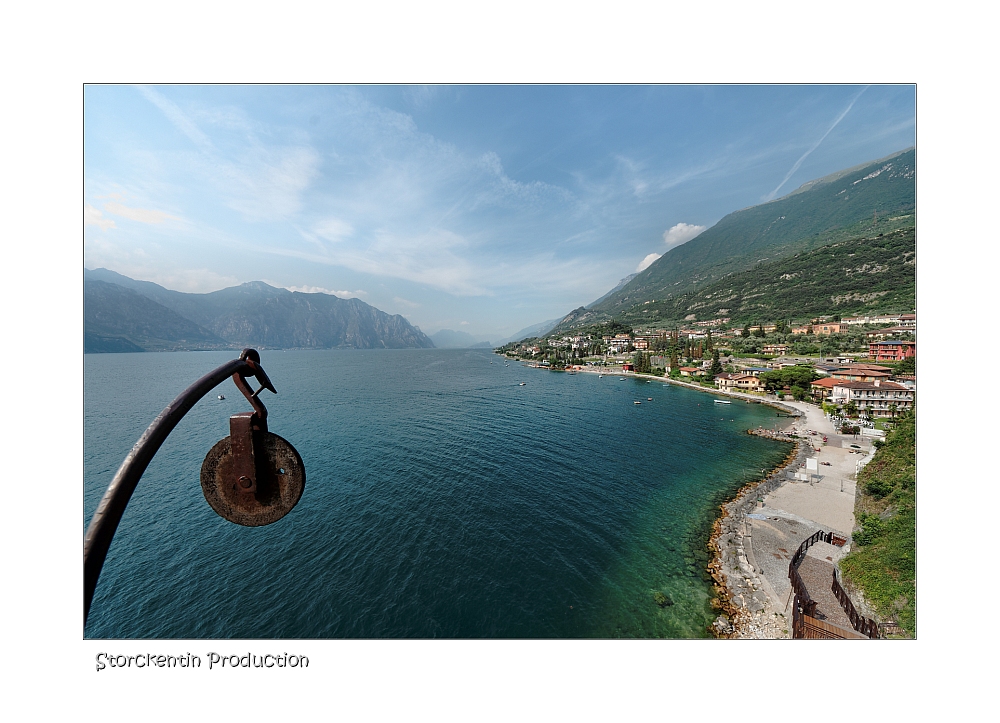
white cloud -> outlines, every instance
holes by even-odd
[[[116,228],[115,221],[104,217],[101,211],[88,204],[85,206],[84,219],[84,226],[95,225],[106,231],[110,228]]]
[[[109,202],[104,204],[104,210],[110,213],[139,222],[150,224],[158,224],[162,223],[168,219],[176,219],[176,217],[161,211],[147,209],[131,208],[117,202]]]
[[[643,271],[647,268],[654,262],[661,257],[661,254],[651,253],[646,256],[636,269],[636,273]]]
[[[353,235],[353,227],[348,223],[336,218],[329,218],[312,227],[315,235],[329,241],[336,242]]]
[[[367,295],[363,290],[352,291],[340,290],[332,290],[316,286],[285,286],[286,290],[303,293],[321,293],[336,296],[339,298],[356,298]]]
[[[706,227],[701,225],[695,225],[684,223],[678,223],[663,233],[663,240],[667,246],[668,250],[687,242],[691,240],[704,231]]]
[[[393,297],[393,301],[402,304],[411,308],[417,308],[421,305],[419,304],[397,296]]]

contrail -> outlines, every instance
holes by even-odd
[[[802,155],[795,163],[778,186],[769,194],[765,198],[766,202],[772,200],[781,188],[798,169],[802,163],[822,142],[847,114],[861,95],[871,86],[867,85],[853,97],[848,105],[836,118],[831,125],[819,140]]]

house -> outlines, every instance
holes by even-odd
[[[812,333],[812,327],[809,325],[805,325],[807,326],[792,327],[790,332],[794,335],[801,335],[808,334]]]
[[[773,371],[767,367],[747,367],[743,369],[742,368],[741,373],[750,375],[754,377],[759,377],[760,373],[764,372]]]
[[[902,334],[916,334],[916,328],[915,324],[912,326],[905,326],[901,325],[873,330],[866,333],[867,339],[883,339],[887,337],[891,337],[898,336]]]
[[[877,380],[873,382],[863,382],[841,381],[832,387],[831,400],[835,403],[843,405],[853,402],[859,410],[872,417],[889,417],[896,416],[913,408],[914,392],[902,385],[891,382]]]
[[[842,381],[853,381],[872,382],[878,379],[888,381],[891,376],[891,371],[882,371],[866,369],[853,368],[849,367],[835,370],[830,373],[831,378]]]
[[[813,325],[813,333],[817,335],[827,335],[840,333],[841,327],[841,323],[822,323]]]
[[[824,377],[818,380],[813,381],[810,385],[813,396],[821,399],[825,399],[831,396],[833,387],[840,383],[843,380],[838,380],[831,377]]]
[[[902,314],[899,318],[899,326],[906,327],[916,327],[916,314]]]
[[[686,376],[690,377],[695,376],[702,376],[705,374],[705,370],[701,368],[691,367],[680,367],[679,371],[681,376]]]
[[[756,391],[760,390],[760,384],[759,379],[750,375],[737,373],[724,373],[715,376],[716,387],[723,390]]]
[[[907,358],[915,356],[915,350],[916,342],[912,341],[881,341],[869,343],[869,357],[877,361],[901,361]]]
[[[788,350],[788,345],[784,344],[765,344],[762,349],[762,354],[778,356],[786,354]]]

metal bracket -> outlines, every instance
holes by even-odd
[[[233,460],[232,473],[236,489],[241,495],[255,496],[257,488],[256,471],[256,463],[253,440],[254,424],[256,412],[244,412],[230,417],[230,442]]]

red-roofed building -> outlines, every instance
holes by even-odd
[[[843,382],[842,381],[831,377],[824,377],[811,383],[811,388],[813,396],[821,399],[825,399],[831,396],[833,387]]]

